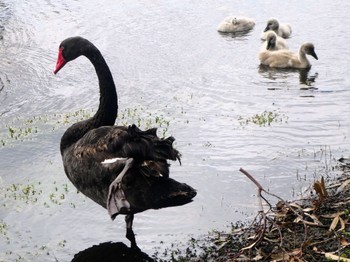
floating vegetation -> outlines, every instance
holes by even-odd
[[[284,114],[280,114],[276,110],[272,111],[264,111],[264,112],[260,114],[256,114],[251,117],[239,117],[239,122],[241,126],[245,125],[254,124],[260,126],[269,126],[273,123],[286,123],[288,122],[288,118],[289,117]]]
[[[8,225],[2,221],[0,221],[0,236],[6,236],[7,234],[8,229]]]
[[[70,124],[90,118],[93,114],[95,112],[91,109],[92,110],[87,110],[82,109],[75,111],[62,114],[55,114],[52,116],[56,119],[57,118],[56,122],[58,125],[58,126]]]
[[[63,240],[59,242],[58,245],[59,247],[64,248],[66,245],[67,241],[65,240]]]
[[[23,141],[35,138],[38,134],[42,134],[54,131],[66,125],[70,125],[76,122],[90,118],[94,114],[94,110],[87,110],[81,109],[76,111],[60,114],[34,116],[30,118],[17,117],[8,123],[0,125],[0,147],[6,146],[17,141]],[[160,128],[162,136],[166,136],[170,124],[170,120],[162,114],[147,112],[141,106],[137,106],[133,108],[128,108],[120,112],[116,122],[120,125],[127,125],[134,124],[141,128],[146,129],[153,127]]]
[[[7,199],[8,198],[15,200],[20,200],[25,202],[26,203],[36,203],[37,201],[37,196],[41,194],[42,190],[37,191],[34,185],[25,185],[18,183],[14,184],[12,184],[6,188],[2,188],[3,196],[3,198]]]
[[[134,124],[142,129],[157,128],[161,130],[161,136],[165,137],[169,128],[170,120],[166,116],[162,114],[158,115],[159,114],[149,112],[145,113],[143,108],[140,106],[132,108],[128,108],[120,112],[117,119],[118,125],[127,125]]]
[[[13,207],[13,201],[18,201],[27,204],[41,204],[46,207],[50,207],[52,205],[60,205],[66,201],[67,195],[70,191],[75,191],[75,189],[70,190],[67,183],[61,184],[59,187],[55,181],[54,181],[52,186],[44,185],[40,182],[27,184],[21,183],[15,183],[8,185],[0,185],[0,197],[4,200],[9,200],[3,202],[3,207]],[[68,205],[73,208],[75,207],[75,204],[71,203]],[[1,227],[0,232],[1,234]]]
[[[0,146],[6,146],[14,142],[18,141],[22,142],[23,141],[32,139],[40,133],[44,133],[51,132],[55,130],[65,124],[72,122],[73,119],[77,121],[88,117],[89,113],[84,110],[79,110],[72,113],[35,116],[30,118],[16,117],[11,121],[7,123],[0,126]]]
[[[54,258],[56,262],[54,253],[65,248],[67,241],[63,240],[59,241],[59,242],[47,245],[35,245],[31,247],[30,251],[26,251],[21,249],[13,250],[3,250],[0,253],[0,262],[17,261],[15,262],[26,261],[53,261]],[[12,234],[11,240],[18,241],[18,239],[14,239],[16,236],[22,238],[23,236],[16,234]],[[11,243],[9,238],[7,238],[9,244]],[[24,245],[22,240],[23,247]]]

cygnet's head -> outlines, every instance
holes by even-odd
[[[271,31],[267,33],[266,42],[267,40],[267,50],[272,49],[276,46],[277,36],[275,32]]]
[[[234,25],[238,24],[238,20],[235,16],[232,20],[232,24]]]
[[[267,21],[267,25],[265,29],[264,28],[264,32],[269,31],[267,30],[271,30],[275,31],[278,30],[279,26],[279,23],[277,19],[273,18],[272,18]]]
[[[301,46],[300,50],[306,54],[313,56],[317,61],[318,59],[318,58],[315,52],[315,49],[313,44],[308,42],[306,43],[305,43]]]

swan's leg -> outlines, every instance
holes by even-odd
[[[126,199],[123,191],[121,187],[121,182],[123,177],[131,166],[133,161],[133,158],[129,158],[125,160],[125,165],[123,169],[113,182],[110,184],[107,202],[107,209],[112,219],[113,219],[120,213],[124,213],[124,214],[128,212],[130,208],[130,204]]]
[[[125,175],[127,171],[130,167],[133,161],[133,158],[129,158],[127,159],[126,159],[124,168],[123,169],[120,173],[112,183],[111,185],[113,185],[120,184],[124,175]]]
[[[140,250],[139,249],[136,243],[135,235],[132,229],[133,220],[134,218],[134,214],[129,214],[125,216],[126,228],[126,237],[131,243],[131,248]]]

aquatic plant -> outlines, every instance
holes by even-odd
[[[134,124],[142,129],[147,129],[155,127],[161,130],[161,136],[166,137],[170,125],[170,121],[166,116],[162,114],[152,113],[151,112],[143,113],[145,111],[143,107],[139,106],[135,106],[134,108],[128,108],[120,112],[117,119],[118,125],[123,125],[128,126],[126,125]]]
[[[4,223],[6,222],[0,221],[0,235],[5,236],[7,235],[8,228],[8,224]]]
[[[29,118],[17,117],[7,123],[0,125],[0,146],[4,147],[18,141],[20,142],[33,139],[39,135],[54,131],[66,125],[69,125],[75,122],[90,118],[94,112],[91,108],[91,110],[80,109],[75,111],[61,114],[57,114],[36,116]],[[117,121],[119,125],[129,125],[134,124],[143,129],[154,127],[159,128],[163,137],[166,136],[171,121],[164,114],[153,113],[149,112],[145,113],[145,109],[139,106],[136,106],[131,108],[127,108],[120,112]]]
[[[238,119],[241,126],[251,124],[251,123],[260,126],[269,126],[273,123],[287,123],[289,117],[285,115],[280,113],[275,110],[271,111],[267,111],[265,110],[264,112],[260,114],[256,114],[250,117],[242,117],[242,116]]]
[[[0,185],[0,197],[3,199],[9,201],[3,201],[3,207],[14,207],[14,202],[12,201],[17,201],[18,205],[21,206],[20,202],[27,204],[41,204],[48,208],[53,204],[56,205],[60,205],[66,201],[67,195],[70,192],[75,191],[74,187],[68,189],[68,184],[64,183],[58,186],[55,180],[52,185],[43,184],[40,182],[35,183],[27,181],[29,183],[15,183],[7,185]],[[69,204],[73,209],[75,206],[75,204],[71,203]]]

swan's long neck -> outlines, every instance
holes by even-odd
[[[102,126],[109,126],[114,125],[117,116],[118,106],[117,95],[115,86],[112,75],[106,62],[101,54],[97,48],[92,47],[90,52],[87,53],[86,56],[92,63],[96,71],[97,77],[98,75],[100,94],[100,102],[99,107],[95,115],[90,119],[93,123],[94,128]]]
[[[115,86],[112,75],[106,62],[98,49],[91,44],[86,48],[85,48],[82,55],[86,56],[90,60],[94,67],[96,71],[98,77],[100,94],[100,103],[97,111],[94,116],[86,120],[84,120],[74,124],[66,130],[61,140],[61,146],[60,144],[61,154],[62,154],[64,150],[76,142],[85,135],[88,131],[101,126],[110,126],[114,125],[117,115],[118,108],[117,95]]]
[[[299,60],[302,65],[310,66],[310,63],[306,56],[305,52],[302,47],[300,47],[299,52]]]

